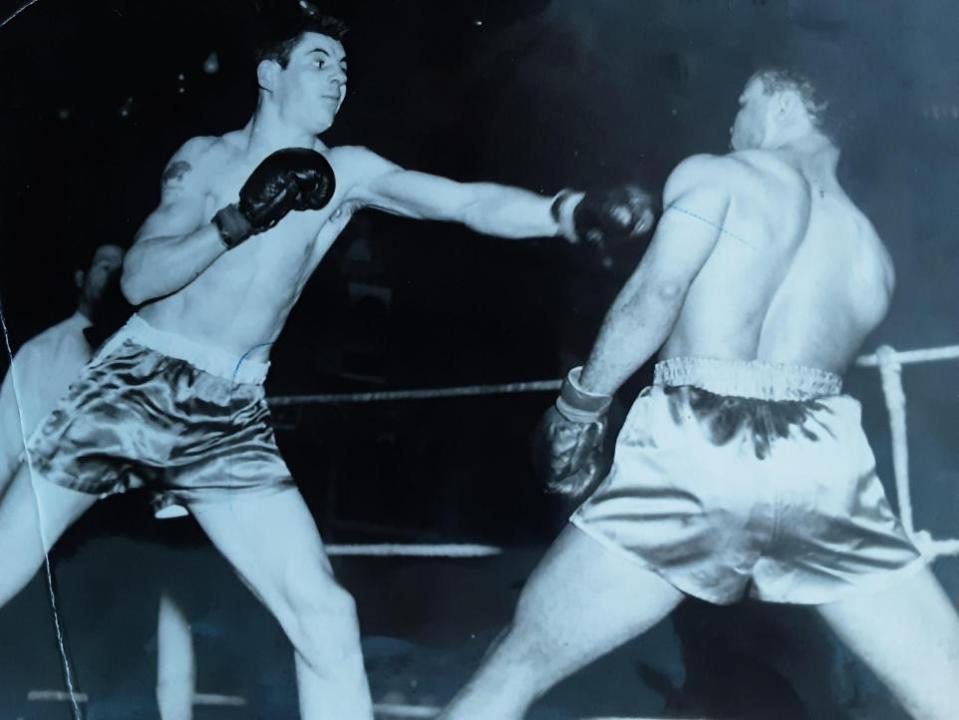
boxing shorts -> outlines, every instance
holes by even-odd
[[[156,328],[135,314],[101,349],[28,442],[27,449],[33,472],[49,481],[70,489],[103,497],[137,488],[146,488],[154,495],[154,507],[170,513],[170,509],[293,487],[292,477],[276,446],[263,387],[269,363],[252,361]]]
[[[656,364],[654,384],[639,394],[617,439],[612,470],[597,489],[575,512],[570,522],[600,543],[661,576],[680,591],[714,603],[731,603],[748,594],[761,600],[802,604],[823,604],[863,590],[882,590],[926,565],[890,508],[876,473],[875,460],[861,426],[861,407],[855,399],[841,393],[840,376],[814,368],[750,361],[734,361],[679,357]]]

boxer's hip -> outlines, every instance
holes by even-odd
[[[28,450],[37,470],[53,482],[89,493],[105,494],[143,485],[155,488],[255,487],[288,482],[290,476],[277,451],[262,382],[267,369],[265,363],[243,363],[228,353],[155,329],[136,315],[104,345],[31,440]]]
[[[797,435],[809,440],[817,440],[836,415],[853,413],[857,425],[859,404],[850,397],[840,395],[843,381],[837,374],[811,367],[764,362],[678,357],[657,363],[654,373],[654,389],[665,397],[673,424],[686,430],[696,428],[712,445],[721,446],[737,443],[760,459],[768,455],[776,442]]]
[[[657,365],[654,385],[644,390],[631,409],[617,442],[612,472],[573,517],[573,522],[607,543],[625,550],[685,591],[716,602],[727,602],[740,596],[751,582],[758,597],[796,602],[823,602],[897,569],[914,566],[918,556],[890,509],[875,471],[875,460],[861,426],[861,405],[843,394],[838,376],[811,368],[680,358]],[[836,582],[817,584],[812,578],[826,574]]]
[[[181,335],[154,327],[135,313],[120,330],[107,340],[97,353],[91,364],[99,364],[118,352],[125,345],[133,345],[148,349],[161,355],[183,361],[195,369],[232,383],[262,385],[266,378],[270,363],[249,358],[249,353],[241,354],[210,344],[199,342]]]

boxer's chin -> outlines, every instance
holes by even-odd
[[[312,130],[314,135],[318,135],[330,129],[335,118],[335,114],[330,115],[328,114],[324,114],[321,116],[316,118]]]
[[[333,124],[338,111],[325,106],[316,111],[312,121],[314,134],[318,134],[327,131]]]
[[[732,151],[737,152],[753,149],[758,149],[758,144],[750,141],[746,138],[741,138],[733,137],[730,141],[730,147]]]

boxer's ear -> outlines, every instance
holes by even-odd
[[[259,62],[257,69],[257,80],[260,88],[271,92],[275,89],[278,74],[281,70],[280,64],[274,60],[266,59]]]
[[[796,118],[799,111],[805,111],[805,107],[798,93],[791,90],[785,90],[778,93],[774,101],[774,107],[776,116],[781,120],[790,120]]]

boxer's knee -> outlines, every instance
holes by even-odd
[[[321,666],[326,670],[332,662],[336,664],[360,656],[359,629],[356,605],[352,596],[328,575],[312,582],[306,581],[297,582],[288,592],[290,620],[287,624],[294,647],[315,669]]]

